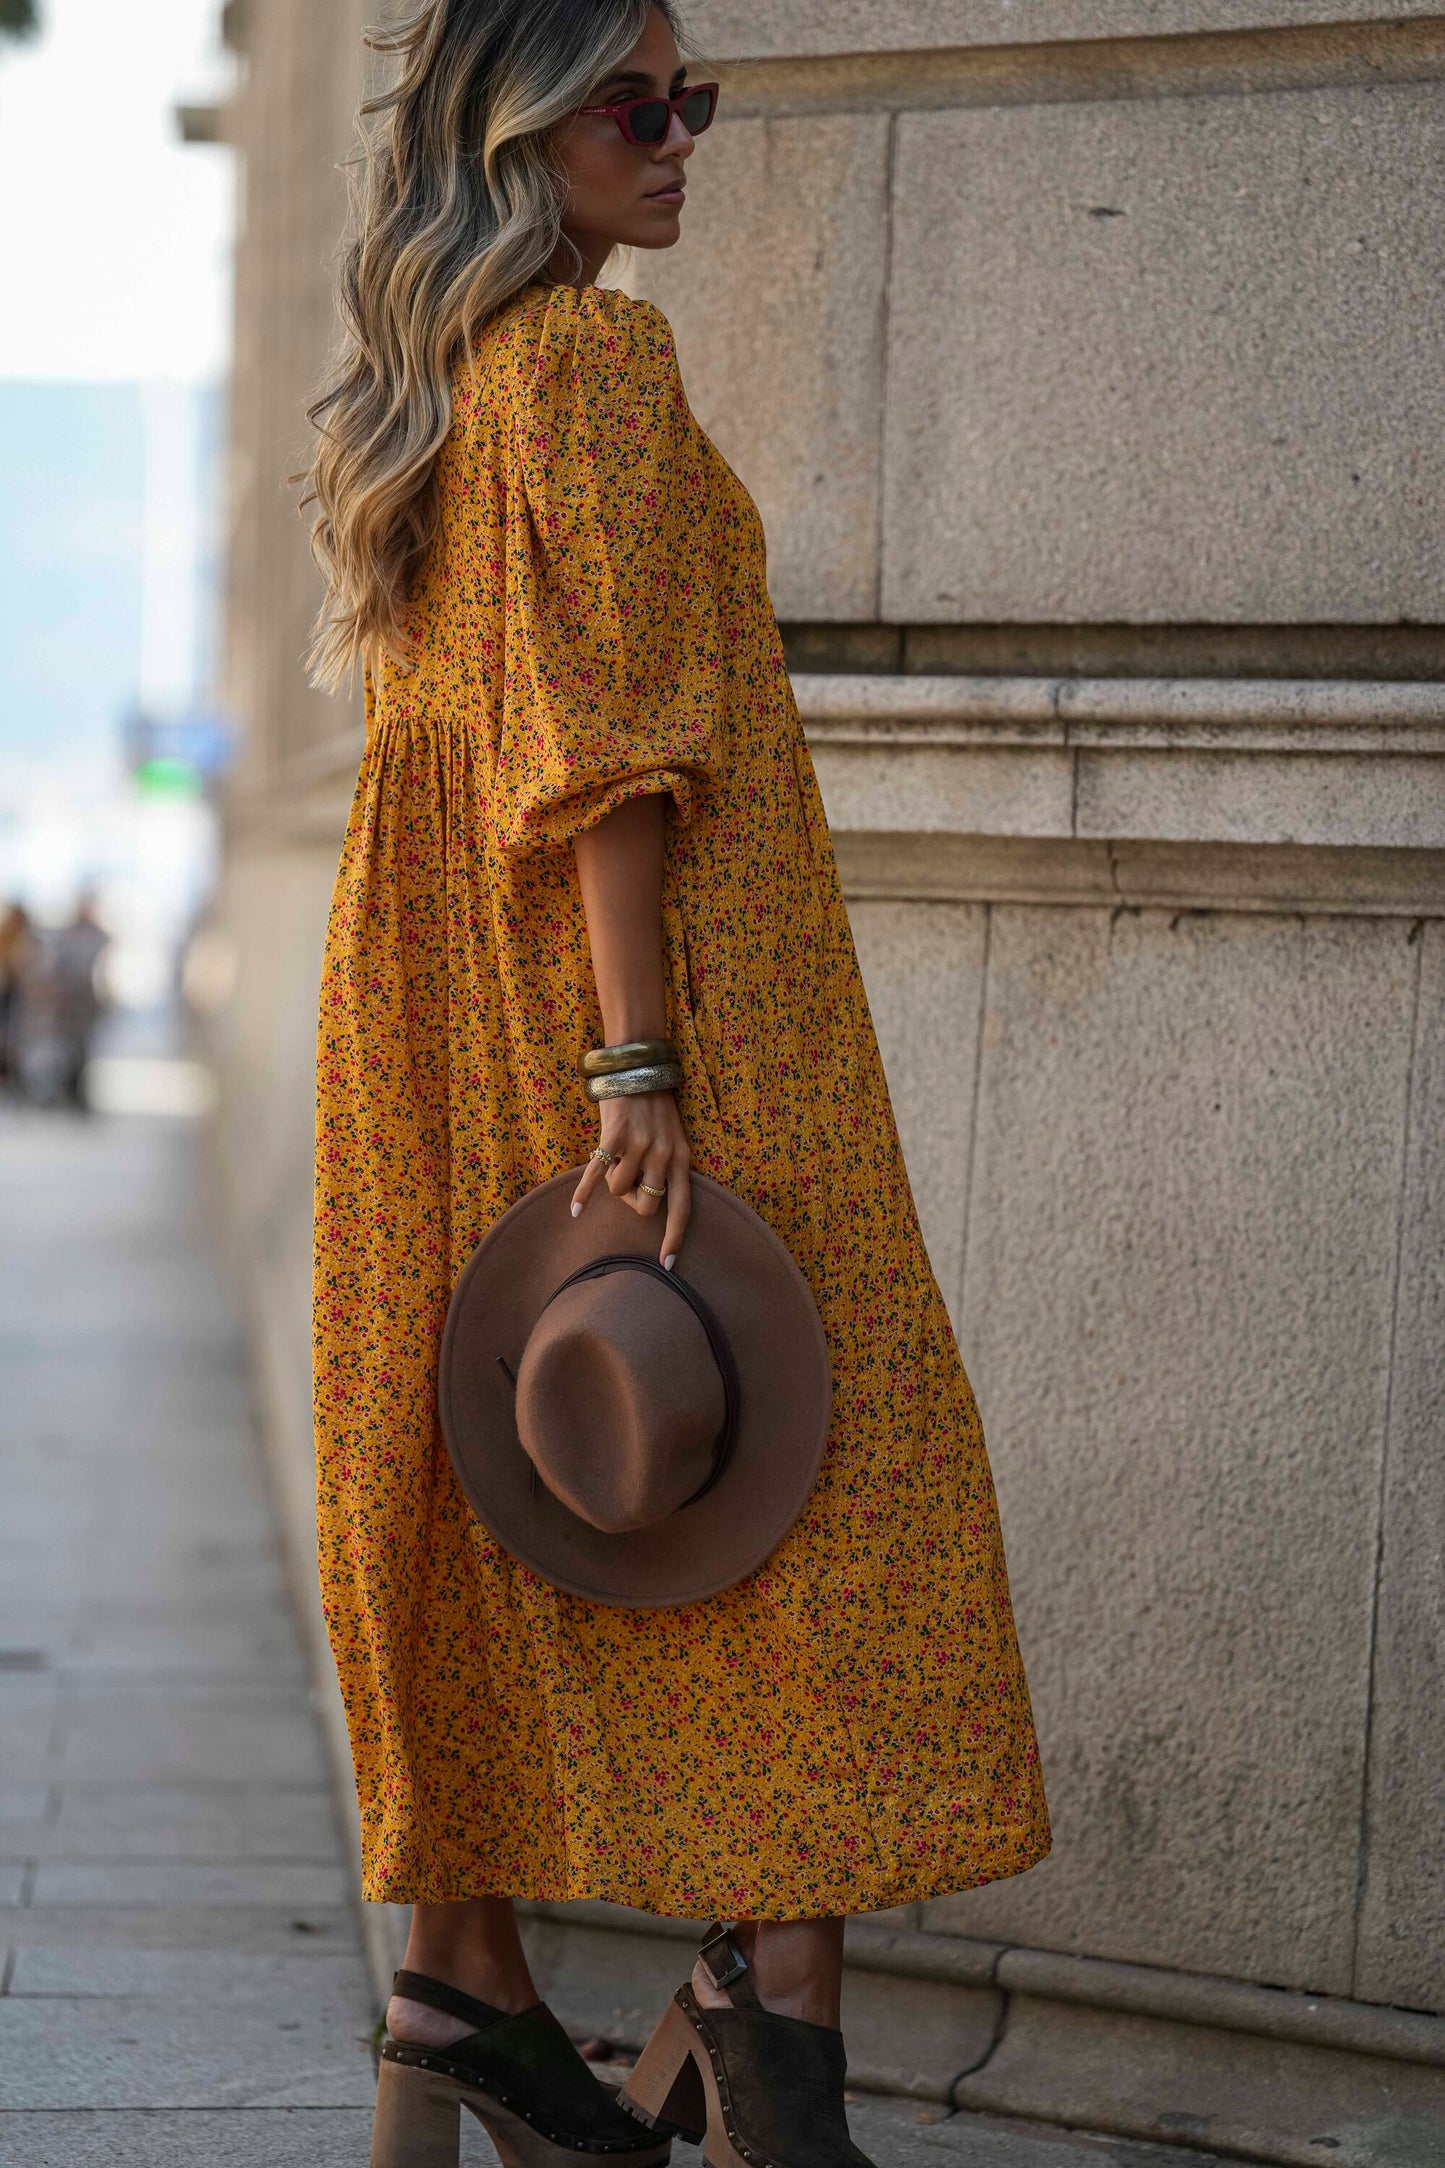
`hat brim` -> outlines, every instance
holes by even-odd
[[[646,1610],[701,1601],[736,1585],[764,1563],[800,1515],[820,1468],[831,1412],[831,1372],[825,1335],[810,1289],[784,1244],[751,1207],[705,1175],[692,1174],[692,1213],[677,1267],[715,1313],[731,1345],[739,1376],[740,1419],[730,1461],[711,1490],[649,1529],[611,1535],[574,1516],[538,1479],[518,1437],[513,1391],[502,1362],[516,1375],[531,1327],[561,1280],[594,1257],[614,1253],[655,1255],[662,1221],[642,1217],[600,1186],[575,1220],[569,1206],[582,1170],[576,1168],[531,1190],[497,1222],[467,1262],[451,1300],[442,1343],[437,1394],[442,1431],[461,1487],[478,1518],[510,1554],[561,1590],[599,1604]]]

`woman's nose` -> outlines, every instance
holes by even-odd
[[[661,150],[686,159],[693,153],[696,140],[683,123],[679,114],[673,112],[670,125]]]

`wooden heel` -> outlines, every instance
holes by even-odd
[[[670,2156],[670,2141],[660,2140],[656,2148],[607,2155],[555,2142],[497,2103],[478,2095],[464,2102],[485,2126],[503,2168],[577,2168],[578,2161],[611,2162],[625,2162],[628,2168],[665,2168]]]
[[[457,2087],[450,2080],[422,2069],[383,2059],[379,2070],[370,2168],[458,2168],[460,2141],[460,2101]]]
[[[446,2051],[387,2044],[382,2055],[370,2168],[459,2168],[461,2109],[482,2122],[504,2168],[578,2168],[579,2158],[607,2168],[665,2168],[670,2156],[670,2136],[649,2137],[582,2068],[583,2081],[597,2096],[583,2104],[593,2120],[590,2133],[569,2135],[564,2127],[550,2135],[546,2123],[553,2114],[544,2103],[533,2107],[508,2090],[507,2080],[483,2086],[472,2081],[472,2073],[453,2064],[437,2069]]]
[[[699,2057],[702,2049],[695,2028],[676,2002],[670,2003],[620,2092],[619,2100],[650,2127],[664,2122],[677,2128],[691,2144],[701,2142],[708,2120],[707,2093]]]

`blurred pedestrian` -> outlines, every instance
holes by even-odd
[[[99,922],[93,896],[83,892],[70,921],[58,931],[54,948],[56,991],[55,1025],[60,1046],[61,1095],[66,1102],[82,1109],[86,1104],[85,1079],[94,1033],[102,1011],[99,964],[110,939]]]
[[[95,1029],[102,1009],[98,967],[109,938],[97,918],[93,896],[83,893],[69,922],[44,931],[35,941],[19,979],[13,1029],[15,1075],[26,1096],[43,1105],[67,1105],[84,1111],[87,1105],[85,1081]]]
[[[34,959],[35,941],[31,919],[22,903],[15,901],[0,914],[0,1085],[12,1086],[17,1082],[18,1059],[16,1028],[23,979]]]

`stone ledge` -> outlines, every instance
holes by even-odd
[[[1263,1986],[1234,1979],[982,1941],[973,1938],[878,1924],[861,1917],[848,1924],[846,1962],[849,1970],[969,1987],[987,1987],[1038,1998],[1410,2062],[1445,2069],[1445,2016]],[[567,1928],[695,1945],[702,1923],[639,1913],[622,1906],[581,1901],[572,1904],[524,1903],[518,1908],[528,1917]]]
[[[990,903],[1120,908],[1430,918],[1445,916],[1445,851],[1038,838],[1025,836],[834,829],[833,838],[843,886],[849,901]]]
[[[1428,2168],[1445,2110],[1445,2019],[1218,1978],[986,1943],[867,1920],[849,1922],[844,1987],[851,2085],[873,2091],[1135,2138],[1169,2142],[1297,2168],[1328,2161],[1336,2168]],[[599,2033],[630,2049],[640,2044],[660,2004],[684,1976],[698,1924],[596,1903],[523,1905],[524,1933],[540,1986],[574,2034]]]
[[[1010,1996],[994,2054],[955,2085],[953,2099],[962,2107],[1192,2148],[1294,2168],[1438,2168],[1445,2117],[1445,2076],[1438,2068],[1094,2007],[1070,2006],[1029,1994]]]
[[[1001,901],[1437,916],[1445,902],[1445,685],[1409,681],[1024,678],[797,673],[793,679],[848,894],[871,899]],[[270,786],[243,781],[227,799],[227,828],[234,843],[262,833],[272,845],[337,848],[352,796],[361,737],[350,730],[290,763]]]
[[[984,107],[1198,96],[1230,96],[1434,80],[1445,67],[1445,22],[1430,18],[1413,21],[1307,24],[1197,34],[1085,35],[1047,43],[1025,43],[1016,27],[1013,41],[886,50],[834,50],[816,55],[776,55],[728,60],[722,64],[724,126],[745,119],[794,120],[848,112],[920,112]]]
[[[712,60],[777,57],[820,59],[841,53],[913,52],[946,44],[962,48],[1158,38],[1161,12],[1158,0],[1039,0],[1023,9],[1013,0],[899,0],[884,12],[867,0],[707,0],[698,0],[690,22],[696,47]],[[1358,25],[1375,28],[1382,13],[1375,0],[1323,0],[1309,8],[1292,0],[1170,0],[1168,33],[1176,39],[1278,30],[1327,31]],[[1431,16],[1436,0],[1394,0],[1388,15],[1396,20]]]
[[[1359,754],[1445,754],[1445,684],[1417,681],[976,677],[797,673],[792,684],[810,744],[900,746],[1082,746],[1101,749]]]
[[[793,681],[830,823],[842,855],[850,834],[1079,840],[1105,844],[1187,844],[1439,852],[1445,844],[1445,687],[1420,683],[831,676],[799,674]]]

